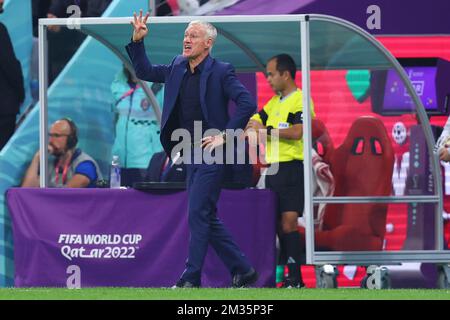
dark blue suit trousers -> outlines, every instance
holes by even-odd
[[[222,222],[217,216],[217,210],[216,205],[220,195],[225,166],[222,164],[189,164],[187,167],[187,184],[189,197],[188,210],[189,214],[188,218],[191,234],[189,244],[189,254],[185,270],[181,278],[200,286],[201,271],[209,243],[211,245],[232,275],[245,273],[249,271],[251,267],[250,263],[233,240],[231,236],[224,226]]]

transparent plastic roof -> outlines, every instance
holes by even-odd
[[[252,18],[239,16],[226,19],[222,17],[200,17],[211,22],[217,27],[219,35],[212,54],[217,58],[232,63],[238,71],[260,71],[267,60],[277,53],[283,52],[293,56],[299,69],[301,68],[300,60],[300,21],[304,20],[306,16],[302,15],[293,15],[289,16],[280,16],[263,19]],[[321,20],[326,18],[319,15],[310,15],[310,21],[311,70],[328,69],[353,69],[386,68],[390,66],[389,62],[374,45],[361,35],[350,29],[333,21]],[[175,55],[181,52],[184,31],[192,17],[158,17],[149,19],[149,35],[145,41],[147,51],[153,63],[169,63]],[[132,29],[129,23],[131,18],[119,18],[115,24],[97,24],[98,19],[92,19],[90,24],[88,19],[83,19],[81,31],[96,38],[128,59],[124,47],[130,40]]]

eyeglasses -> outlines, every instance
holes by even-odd
[[[70,136],[67,134],[51,133],[48,134],[49,137],[58,138],[65,136]]]

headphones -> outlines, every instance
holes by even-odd
[[[67,136],[67,149],[70,149],[68,150],[75,148],[78,142],[77,131],[78,131],[77,127],[73,121],[69,118],[66,118],[68,117],[60,119],[65,121],[69,124],[70,128],[70,135]]]

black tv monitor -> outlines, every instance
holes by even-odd
[[[398,60],[404,68],[410,80],[428,115],[447,115],[449,110],[450,80],[450,62],[436,58],[403,58]],[[382,115],[397,115],[415,112],[415,108],[412,98],[408,93],[404,84],[396,70],[392,69],[380,71],[372,71],[371,76],[371,87],[372,107],[373,111]]]

